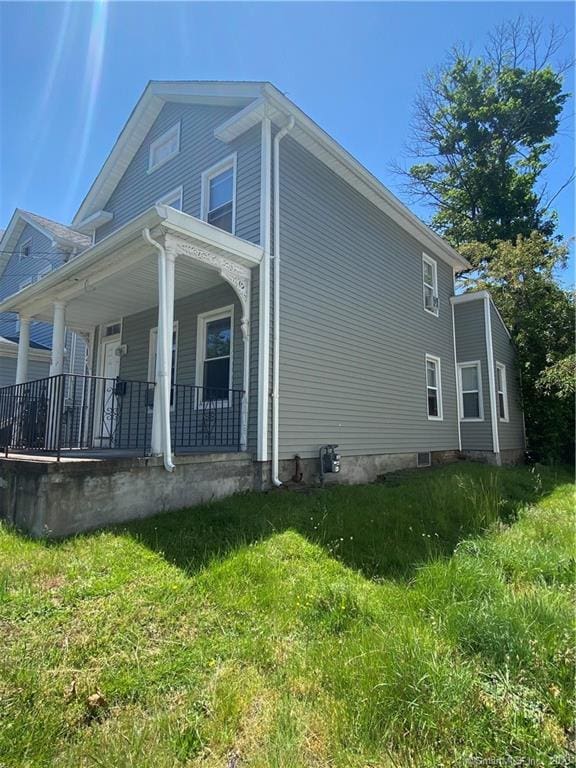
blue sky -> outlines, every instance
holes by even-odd
[[[523,13],[570,29],[563,57],[573,56],[574,10],[572,3],[440,2],[408,3],[0,3],[0,226],[5,226],[16,206],[69,223],[149,79],[234,79],[271,80],[401,198],[398,179],[389,172],[389,164],[401,157],[414,101],[425,70],[441,63],[452,44],[466,41],[479,51],[486,34],[495,24]],[[569,102],[558,142],[557,160],[546,176],[550,189],[560,187],[574,165],[573,101]],[[561,231],[568,238],[574,231],[574,188],[565,190],[556,201]],[[414,211],[426,219],[429,211],[411,204]],[[566,86],[574,91],[573,72]]]

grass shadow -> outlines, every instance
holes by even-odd
[[[467,462],[425,471],[402,473],[383,483],[359,486],[336,486],[307,493],[285,490],[237,495],[221,501],[137,521],[114,529],[136,539],[191,576],[215,560],[223,558],[239,548],[284,531],[293,530],[322,547],[340,562],[372,579],[409,579],[418,567],[431,559],[451,554],[459,541],[480,533],[497,520],[512,521],[522,507],[549,493],[558,485],[572,481],[569,472],[561,469],[496,468]]]

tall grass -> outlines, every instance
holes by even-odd
[[[400,768],[474,765],[479,761],[546,766],[569,764],[573,700],[573,486],[559,474],[458,465],[451,468],[399,478],[395,484],[333,489],[307,496],[287,493],[255,494],[55,544],[28,541],[7,530],[0,532],[0,623],[4,646],[0,664],[0,765],[17,766],[175,768],[179,766],[253,768]],[[94,709],[88,698],[97,691],[104,701]]]

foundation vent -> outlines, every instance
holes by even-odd
[[[431,465],[431,451],[417,452],[417,468],[430,467]]]

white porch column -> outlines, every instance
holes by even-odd
[[[52,354],[50,370],[50,376],[58,375],[63,373],[65,338],[65,302],[54,302],[53,309],[53,326],[52,349]]]
[[[28,377],[28,366],[30,335],[30,317],[20,314],[20,324],[18,350],[16,377],[16,384],[20,384],[26,382]]]

